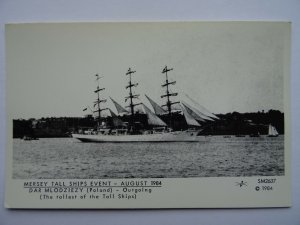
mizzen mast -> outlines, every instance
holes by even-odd
[[[130,124],[130,129],[133,130],[134,126],[134,107],[143,103],[136,103],[136,105],[133,101],[133,99],[137,99],[139,96],[139,94],[133,94],[133,90],[132,89],[133,87],[137,87],[138,83],[133,83],[132,80],[132,73],[133,75],[136,71],[131,70],[131,68],[129,68],[126,74],[126,76],[129,76],[129,83],[126,87],[127,90],[129,87],[129,96],[125,97],[125,103],[128,99],[130,100],[130,104],[127,106],[126,107],[130,108],[131,117]]]
[[[97,94],[97,99],[98,100],[94,101],[94,107],[97,106],[97,110],[93,112],[97,112],[98,114],[98,126],[100,126],[101,122],[101,111],[106,110],[108,109],[106,108],[101,108],[101,103],[104,103],[108,100],[104,99],[101,99],[100,96],[100,92],[104,90],[105,90],[105,88],[101,88],[99,87],[100,83],[99,81],[102,77],[101,78],[98,74],[94,75],[96,76],[97,88],[97,89],[93,92]]]
[[[165,72],[166,79],[164,84],[162,84],[162,87],[166,87],[166,94],[162,95],[161,98],[167,98],[166,104],[161,106],[163,107],[167,106],[168,113],[169,119],[169,126],[173,127],[172,126],[172,105],[179,103],[180,102],[172,102],[170,98],[170,97],[179,95],[177,94],[179,93],[175,93],[171,92],[170,91],[169,85],[175,85],[176,83],[176,81],[169,82],[168,77],[168,72],[172,71],[174,69],[172,68],[167,68],[167,66],[166,65],[162,72],[164,74]]]

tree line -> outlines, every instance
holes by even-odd
[[[201,122],[202,125],[200,135],[246,135],[259,133],[262,134],[267,134],[269,124],[273,125],[277,130],[279,134],[284,134],[284,113],[278,110],[270,110],[266,112],[263,111],[243,113],[235,112],[223,114],[216,114],[219,118],[218,120]],[[83,117],[52,117],[36,119],[35,118],[27,119],[28,120],[22,119],[13,120],[13,138],[21,138],[24,136],[47,137],[69,137],[72,132],[77,132],[81,129],[96,129],[99,121],[90,115]],[[177,113],[173,115],[174,122],[173,125],[175,130],[179,130],[188,129],[183,115]],[[146,115],[137,113],[136,118],[140,123],[141,129],[150,129],[146,122],[147,120]],[[130,117],[126,116],[119,117],[123,122],[128,122]],[[169,120],[165,115],[160,118],[166,121]],[[113,122],[109,119],[105,119],[108,125]]]

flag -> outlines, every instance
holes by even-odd
[[[101,78],[103,78],[97,74],[95,75],[96,77],[96,81],[97,81]]]
[[[173,68],[169,69],[168,70],[167,66],[165,66],[162,72],[163,73],[165,73],[173,70]]]

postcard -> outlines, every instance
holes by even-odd
[[[7,138],[6,183],[5,207],[10,208],[210,208],[291,207],[290,142],[290,76],[291,22],[237,22],[108,22],[74,23],[40,23],[6,24],[6,39]]]

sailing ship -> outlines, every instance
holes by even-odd
[[[27,136],[25,135],[22,139],[25,141],[38,140],[39,140],[39,138],[31,136]]]
[[[96,74],[96,80],[98,83],[97,88],[94,92],[97,94],[97,98],[93,105],[97,107],[96,111],[97,115],[98,125],[96,130],[91,130],[84,133],[73,133],[72,137],[84,142],[190,142],[197,141],[197,135],[201,130],[201,122],[208,121],[212,121],[218,118],[196,102],[187,95],[186,96],[189,101],[174,101],[171,99],[179,94],[170,90],[170,86],[176,84],[176,81],[170,81],[167,74],[174,69],[165,66],[162,72],[165,76],[165,81],[162,85],[162,88],[165,88],[165,93],[160,97],[166,100],[165,104],[161,106],[158,104],[147,95],[145,95],[153,109],[153,111],[142,102],[140,102],[139,94],[134,93],[134,88],[139,85],[132,80],[132,76],[137,72],[129,68],[125,75],[130,79],[126,87],[129,91],[129,95],[125,97],[125,101],[130,103],[125,108],[111,97],[109,97],[111,101],[117,110],[117,114],[110,109],[102,106],[107,100],[100,97],[100,93],[106,88],[100,88],[99,84],[100,76]],[[178,122],[177,120],[180,116],[184,118],[186,125],[186,129],[178,129]]]
[[[270,124],[269,123],[268,133],[268,137],[277,137],[279,134],[277,131],[275,127]]]

